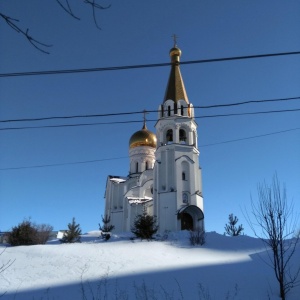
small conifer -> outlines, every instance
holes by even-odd
[[[239,236],[242,232],[244,229],[242,224],[237,227],[235,225],[237,224],[238,220],[238,218],[232,214],[230,214],[228,224],[226,224],[224,228],[225,228],[225,233],[230,236]]]
[[[135,234],[137,238],[138,237],[142,239],[146,239],[148,240],[152,239],[154,234],[156,233],[158,229],[158,225],[156,223],[156,218],[157,217],[148,215],[145,210],[144,210],[143,214],[137,216],[134,222],[134,224],[132,228],[131,227],[131,232]]]
[[[68,224],[68,229],[64,234],[61,240],[59,240],[63,243],[71,243],[80,242],[81,236],[80,236],[82,233],[80,228],[80,224],[76,224],[75,219],[73,216],[72,223],[71,223]]]
[[[99,230],[105,233],[107,233],[113,230],[115,227],[114,225],[110,224],[110,216],[106,215],[103,217],[104,216],[100,216],[102,217],[102,221],[103,225],[100,225],[99,223]]]
[[[100,225],[99,223],[99,229],[101,232],[101,236],[107,241],[110,237],[110,233],[115,227],[114,225],[110,224],[110,216],[107,215],[103,216],[105,217],[101,216],[103,225]]]

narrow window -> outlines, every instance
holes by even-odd
[[[181,143],[185,144],[186,142],[186,134],[185,130],[181,129],[179,131],[179,139],[180,143]]]
[[[181,114],[183,117],[184,113],[184,108],[182,104],[181,109]]]
[[[193,145],[196,146],[197,140],[196,132],[194,130],[193,132]]]
[[[185,172],[182,172],[182,180],[186,180],[186,176]]]
[[[138,173],[138,162],[136,162],[136,173]]]
[[[169,142],[173,142],[173,133],[172,129],[169,129],[166,134],[166,136],[167,144]]]
[[[145,165],[145,169],[148,170],[149,166],[148,167],[148,162],[146,162]]]
[[[172,107],[168,106],[168,116],[172,115],[171,114],[171,108]]]

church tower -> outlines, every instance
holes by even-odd
[[[167,230],[174,231],[188,229],[194,230],[198,228],[204,229],[204,221],[201,171],[199,165],[199,150],[197,144],[197,124],[194,118],[194,110],[193,105],[189,102],[179,67],[180,63],[181,50],[176,45],[170,50],[171,64],[171,69],[163,103],[159,106],[158,113],[158,120],[155,126],[157,139],[157,148],[155,153],[154,178],[154,196],[154,215],[158,216],[160,234]]]

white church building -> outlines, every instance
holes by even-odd
[[[125,177],[108,175],[105,194],[105,215],[110,216],[111,222],[115,227],[114,232],[129,232],[137,215],[141,214],[145,210],[150,215],[156,215],[160,234],[169,231],[204,229],[204,222],[201,169],[199,165],[199,150],[197,144],[197,123],[195,122],[193,105],[189,102],[179,67],[180,63],[181,50],[176,45],[170,50],[171,64],[171,69],[164,99],[158,109],[158,119],[155,126],[156,135],[147,129],[145,119],[143,128],[132,135],[129,141],[129,175]]]

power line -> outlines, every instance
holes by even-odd
[[[74,127],[83,126],[108,125],[122,124],[137,123],[141,123],[144,121],[134,120],[131,120],[127,121],[119,121],[105,122],[89,123],[71,124],[53,125],[33,126],[11,127],[0,128],[0,131],[11,130],[18,130],[33,129],[54,128]],[[281,110],[265,111],[255,112],[235,113],[225,114],[205,115],[194,118],[196,119],[210,118],[223,117],[241,116],[248,115],[254,115],[265,114],[276,113],[293,112],[300,111],[300,107],[296,109],[289,109]],[[155,122],[158,120],[154,119],[150,119],[146,121],[149,122]]]
[[[101,117],[118,116],[127,115],[142,114],[145,112],[143,111],[136,111],[132,112],[125,112],[117,113],[97,114],[82,115],[64,116],[55,116],[49,117],[29,118],[4,120],[0,120],[0,123],[14,122],[33,121],[56,120],[54,119],[69,119],[82,118]],[[147,110],[147,112],[159,112],[156,110],[150,110],[152,111]]]
[[[30,118],[14,119],[4,120],[0,120],[0,123],[16,122],[31,121],[42,121],[46,120],[67,119],[84,118],[99,117],[120,116],[125,115],[144,114],[144,109],[143,111],[125,112],[116,113],[98,114],[79,115],[67,116],[56,116],[48,117]],[[257,100],[250,100],[241,102],[222,104],[218,104],[206,106],[194,106],[194,108],[198,109],[202,109],[219,108],[224,107],[237,106],[249,104],[259,104],[273,102],[286,101],[290,101],[299,100],[300,96],[296,96],[298,97],[280,98],[273,99]],[[147,112],[152,113],[156,112],[157,114],[158,110],[147,110]]]
[[[206,118],[223,117],[237,116],[250,115],[256,115],[263,114],[276,113],[291,112],[300,111],[300,108],[296,108],[298,109],[289,109],[281,110],[265,111],[255,112],[237,113],[225,114],[211,115],[196,117],[195,117],[196,119],[201,118]]]
[[[125,157],[108,158],[102,159],[93,160],[74,162],[63,163],[49,164],[39,165],[31,166],[13,167],[4,168],[0,168],[0,170],[13,170],[28,169],[39,168],[52,167],[69,165],[80,164],[85,164],[99,162],[114,160],[128,158],[127,156]]]
[[[53,128],[55,128],[72,127],[85,126],[106,125],[120,124],[135,123],[140,123],[144,121],[137,121],[131,120],[133,121],[124,121],[108,122],[90,123],[72,124],[54,125],[35,126],[14,127],[0,128],[0,130],[13,130],[32,129]],[[149,122],[155,121],[157,120],[146,120]]]
[[[206,144],[199,146],[200,148],[212,146],[229,143],[235,142],[252,139],[269,136],[272,135],[288,132],[298,130],[300,129],[300,127],[296,128],[294,128],[280,131],[264,134],[258,135],[242,138],[229,140],[215,143],[207,144]]]
[[[133,69],[147,68],[160,67],[170,66],[172,63],[157,63],[153,64],[143,64],[139,65],[119,66],[110,67],[94,68],[70,69],[66,70],[38,71],[25,72],[5,73],[0,73],[0,77],[13,77],[43,75],[52,75],[65,74],[84,73],[89,72],[112,71]],[[228,61],[250,59],[283,56],[296,55],[300,54],[300,51],[295,52],[287,52],[267,54],[256,55],[242,56],[222,58],[211,59],[197,60],[190,61],[180,62],[181,65],[190,64],[194,64],[216,62]]]
[[[4,168],[0,168],[0,171],[27,169],[53,167],[71,165],[81,164],[85,164],[99,162],[114,160],[123,159],[128,159],[128,155],[123,157],[109,158],[93,160],[84,161],[72,162],[63,163],[49,164],[37,165],[33,166],[11,167]],[[238,142],[240,141],[252,139],[264,137],[272,135],[280,134],[288,132],[295,131],[300,129],[300,127],[289,129],[264,134],[247,137],[235,139],[219,142],[209,144],[199,145],[199,148],[202,148],[212,146],[229,143]]]
[[[217,108],[222,107],[237,106],[249,104],[258,104],[272,102],[284,101],[299,100],[300,98],[300,97],[291,97],[287,98],[278,98],[274,99],[256,100],[251,100],[240,102],[235,103],[221,104],[205,106],[194,106],[194,108],[202,108],[200,109],[207,108]]]

